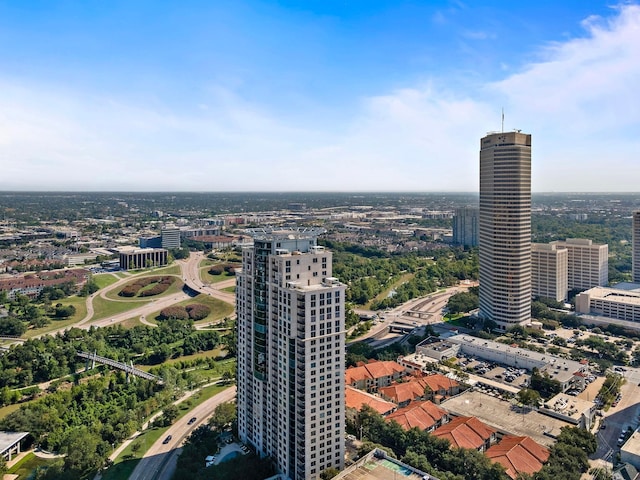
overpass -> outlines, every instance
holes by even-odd
[[[123,371],[127,373],[127,378],[132,375],[145,379],[154,381],[160,384],[163,383],[162,379],[157,376],[136,368],[130,365],[97,355],[96,353],[78,352],[77,356],[87,359],[87,364],[86,369],[95,368],[95,363],[104,364]],[[91,367],[89,366],[89,362],[91,362]]]
[[[397,332],[405,334],[410,334],[408,333],[414,332],[412,331],[418,327],[414,325],[409,325],[401,323],[393,323],[389,325],[389,331],[390,333]]]

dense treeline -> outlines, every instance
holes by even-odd
[[[324,241],[323,243],[334,252],[333,274],[349,285],[347,292],[347,300],[357,305],[364,305],[385,290],[391,287],[404,274],[413,274],[407,281],[396,287],[393,296],[374,302],[370,308],[377,309],[392,308],[411,299],[433,292],[438,288],[456,284],[460,280],[477,278],[478,262],[476,249],[468,252],[458,249],[446,250],[440,249],[420,255],[416,253],[408,253],[392,255],[374,248],[338,242]]]
[[[169,319],[161,323],[158,327],[138,326],[128,329],[118,326],[86,330],[74,328],[56,336],[47,336],[37,339],[32,339],[13,347],[4,355],[0,357],[0,387],[7,386],[12,388],[21,387],[54,379],[75,372],[84,366],[84,361],[75,355],[80,351],[90,351],[120,361],[151,365],[161,363],[169,358],[192,354],[201,351],[211,350],[220,344],[220,335],[216,332],[195,330],[191,321],[184,321]]]
[[[56,478],[75,479],[86,478],[101,469],[114,444],[118,444],[140,428],[144,419],[173,399],[169,389],[163,390],[153,382],[140,379],[134,383],[127,382],[124,374],[118,373],[107,377],[93,377],[85,383],[74,385],[69,389],[62,389],[43,398],[23,406],[0,421],[0,430],[29,431],[37,443],[45,449],[66,454],[65,458],[54,464],[43,478]]]

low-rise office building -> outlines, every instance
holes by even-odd
[[[550,377],[560,382],[563,392],[573,389],[583,390],[585,382],[582,372],[587,371],[587,366],[578,362],[501,343],[461,334],[449,338],[442,342],[442,348],[435,342],[426,340],[416,346],[416,351],[426,355],[441,355],[443,351],[447,352],[447,358],[452,358],[460,354],[518,368],[529,370],[536,368],[542,373],[546,372]]]
[[[124,270],[154,267],[167,265],[168,261],[168,250],[161,248],[159,249],[151,248],[145,249],[132,249],[121,251],[119,256],[120,260],[120,268]]]
[[[596,407],[594,402],[589,401],[570,396],[564,393],[559,393],[544,403],[544,406],[538,409],[542,413],[560,419],[581,428],[587,429],[591,429],[594,423],[596,412]]]
[[[575,299],[577,313],[596,315],[633,322],[640,322],[640,289],[626,290],[603,287],[596,287],[588,290],[577,295]]]

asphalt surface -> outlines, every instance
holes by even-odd
[[[146,452],[130,476],[128,480],[170,480],[175,470],[176,462],[180,452],[180,448],[185,440],[198,426],[205,424],[219,404],[232,401],[236,394],[236,387],[234,386],[219,393],[196,407],[173,425]],[[188,420],[194,416],[197,420],[189,426]],[[168,443],[163,443],[170,434],[172,438]]]

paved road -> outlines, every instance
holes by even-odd
[[[222,289],[235,285],[235,278],[230,280],[212,284],[208,284],[203,282],[200,276],[200,271],[199,266],[201,261],[205,258],[203,252],[192,252],[188,260],[184,263],[184,267],[182,268],[183,280],[188,286],[194,290],[214,297],[228,303],[235,304],[235,294],[222,291]]]
[[[174,472],[179,450],[185,439],[195,428],[205,423],[218,405],[233,400],[236,394],[236,387],[234,386],[219,393],[196,407],[188,414],[168,429],[164,436],[158,439],[147,451],[130,476],[128,480],[170,480]],[[197,421],[191,425],[186,424],[191,417],[196,417]],[[172,436],[172,440],[165,444],[163,442],[168,435]]]
[[[438,292],[430,294],[426,296],[411,300],[387,312],[378,312],[384,320],[373,326],[369,332],[348,343],[358,342],[370,338],[380,338],[388,334],[389,326],[393,323],[399,322],[419,326],[442,322],[442,310],[452,295],[464,290],[469,287],[464,286],[448,287],[444,292]],[[411,310],[419,310],[423,313],[428,314],[428,318],[419,318],[406,315],[406,312]],[[369,312],[363,310],[356,310],[356,312]],[[377,312],[370,312],[372,314]]]
[[[621,388],[622,398],[616,407],[612,407],[606,412],[603,420],[607,429],[597,431],[598,449],[591,459],[598,459],[611,460],[611,454],[619,450],[618,441],[620,433],[630,427],[634,429],[640,426],[640,403],[637,402],[640,397],[640,388],[638,384],[640,381],[640,369],[636,368],[626,367],[626,371],[624,375],[626,382]]]

